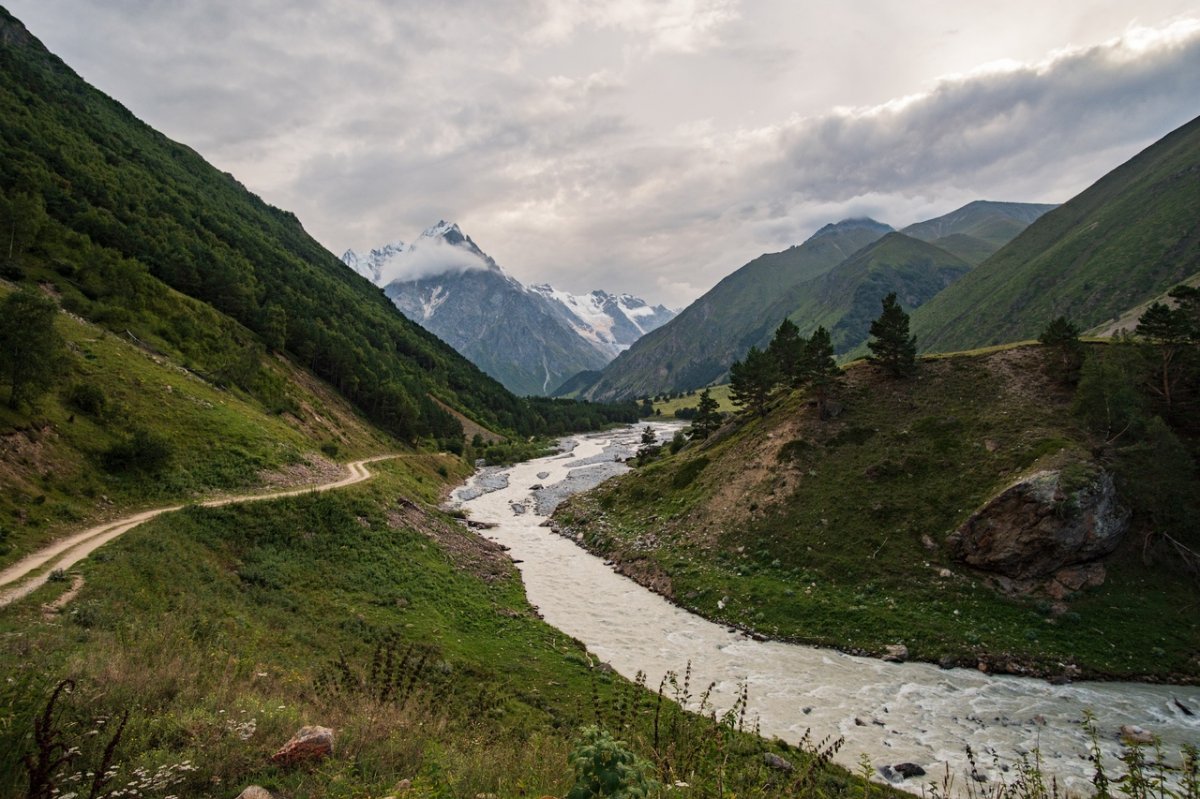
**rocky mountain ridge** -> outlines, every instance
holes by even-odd
[[[643,335],[672,319],[675,313],[661,305],[653,306],[637,297],[598,290],[579,295],[559,290],[548,284],[526,286],[507,273],[453,222],[441,221],[425,230],[412,244],[397,241],[369,251],[365,256],[348,249],[341,258],[346,265],[380,287],[405,316],[434,333],[515,393],[545,395],[580,371],[598,370]]]

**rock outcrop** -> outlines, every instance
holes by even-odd
[[[323,758],[332,754],[334,745],[334,733],[330,728],[319,726],[304,726],[281,748],[271,757],[271,761],[285,765],[290,765],[298,762]]]
[[[1058,598],[1104,582],[1104,566],[1097,562],[1116,548],[1129,527],[1130,511],[1119,504],[1112,476],[1096,467],[1067,482],[1061,470],[1040,471],[1018,481],[989,501],[946,539],[951,556],[975,568],[991,573],[1001,589],[1011,593],[1043,592]]]

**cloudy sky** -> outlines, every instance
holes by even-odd
[[[1055,202],[1067,199],[1128,157],[1200,113],[1200,0],[966,0],[442,0],[104,0],[8,0],[7,8],[84,77],[169,136],[188,144],[275,205],[295,211],[311,234],[336,253],[412,238],[441,218],[453,220],[512,275],[573,291],[606,288],[681,307],[750,258],[800,242],[825,222],[866,214],[898,226],[952,210],[973,199]]]

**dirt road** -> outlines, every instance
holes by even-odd
[[[117,520],[98,525],[60,540],[22,559],[0,572],[0,608],[31,593],[46,582],[51,572],[57,569],[66,570],[106,543],[135,527],[162,514],[178,510],[186,506],[179,504],[145,511]],[[372,476],[365,464],[398,456],[394,455],[382,455],[347,463],[347,476],[331,483],[283,490],[269,493],[228,497],[195,503],[205,507],[215,507],[237,503],[258,501],[342,488],[368,479]]]

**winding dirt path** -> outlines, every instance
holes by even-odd
[[[53,570],[69,568],[103,545],[139,525],[160,515],[182,509],[185,503],[145,511],[117,520],[103,523],[57,541],[0,571],[0,608],[29,594],[45,583]],[[398,456],[390,453],[347,463],[347,476],[337,481],[313,486],[306,486],[267,493],[226,497],[194,503],[204,507],[217,507],[231,504],[267,500],[341,488],[369,479],[372,475],[365,464]]]

